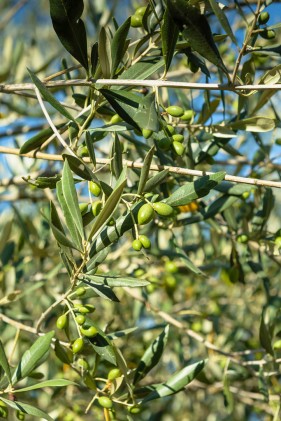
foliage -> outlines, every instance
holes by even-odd
[[[271,1],[229,2],[182,0],[150,0],[139,4],[114,1],[50,0],[48,10],[45,2],[30,9],[24,1],[15,9],[5,0],[0,36],[3,44],[0,75],[2,138],[11,149],[0,146],[0,152],[14,154],[1,158],[0,273],[0,419],[17,415],[18,419],[75,420],[190,420],[220,419],[224,420],[277,419],[280,411],[280,384],[281,330],[279,281],[281,236],[280,211],[279,117],[280,45],[280,22],[274,21],[274,6]],[[193,83],[187,90],[175,82]],[[32,40],[29,29],[32,19],[35,30]],[[165,87],[165,79],[173,83]]]

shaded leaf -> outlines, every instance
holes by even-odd
[[[145,185],[143,191],[146,192],[150,192],[156,187],[164,181],[169,173],[169,171],[170,170],[166,169],[159,172],[148,180]]]
[[[137,194],[140,195],[142,194],[148,178],[149,173],[152,160],[154,155],[155,149],[155,147],[152,147],[149,151],[145,157],[141,171],[138,187]]]
[[[38,89],[44,99],[58,111],[68,119],[71,120],[75,120],[72,116],[61,104],[50,92],[35,74],[29,69],[27,69],[33,82]]]
[[[126,39],[130,28],[131,18],[129,18],[119,27],[114,35],[111,45],[111,56],[112,64],[111,73],[111,77],[115,77],[114,76],[119,65],[126,51]]]
[[[259,332],[259,337],[261,345],[266,351],[268,353],[273,356],[274,356],[274,351],[272,345],[272,337],[269,330],[268,326],[265,321],[265,311],[264,309],[261,316],[261,320]]]
[[[185,367],[185,368],[171,376],[165,383],[155,385],[151,385],[150,388],[153,391],[147,395],[141,402],[143,404],[149,401],[167,396],[169,396],[179,392],[185,388],[193,379],[197,377],[200,372],[201,372],[205,365],[205,361],[201,359],[201,361]]]
[[[264,117],[252,117],[245,119],[241,120],[237,120],[228,124],[227,126],[231,128],[233,130],[241,130],[253,132],[265,132],[273,130],[275,127],[275,122],[272,118]]]
[[[94,166],[95,168],[96,166],[96,159],[95,152],[92,139],[90,133],[87,131],[85,135],[85,141],[88,151],[90,158]]]
[[[155,367],[161,358],[165,348],[168,338],[169,330],[169,326],[168,324],[161,333],[151,344],[147,349],[141,359],[136,369],[134,378],[133,383],[135,384],[145,377],[148,372],[154,367]]]
[[[12,377],[12,383],[13,385],[23,378],[29,375],[38,365],[46,355],[49,350],[52,339],[54,335],[54,331],[52,331],[38,338],[28,350],[24,353],[15,370]]]
[[[213,10],[213,11],[217,18],[227,35],[231,38],[232,42],[236,44],[237,46],[237,41],[234,35],[230,25],[227,18],[225,14],[216,1],[217,0],[209,0],[209,2]]]
[[[41,147],[46,140],[53,134],[53,129],[49,127],[40,131],[29,139],[21,146],[20,150],[20,154],[24,154],[32,151],[36,149]],[[58,130],[65,125],[64,124],[64,123],[55,126]]]
[[[87,41],[86,32],[84,24],[80,18],[83,12],[84,6],[83,0],[50,0],[50,12],[53,25],[55,31],[62,44],[69,53],[88,71]]]
[[[173,58],[176,45],[179,33],[178,28],[171,16],[167,8],[163,17],[163,22],[161,28],[162,49],[165,62],[165,76],[168,71]]]
[[[48,421],[53,421],[55,420],[43,411],[29,404],[18,401],[12,401],[1,397],[1,400],[7,405],[26,414],[32,415],[35,417],[47,420]]]
[[[185,205],[198,198],[206,196],[213,188],[225,178],[225,172],[219,172],[208,176],[204,176],[193,182],[186,183],[174,192],[166,201],[166,203],[172,206],[178,206]]]
[[[91,181],[92,180],[97,180],[93,173],[90,169],[83,161],[83,160],[75,156],[67,154],[62,154],[64,160],[67,160],[68,163],[70,168],[74,173],[80,177],[85,180]]]
[[[100,284],[88,281],[86,278],[83,278],[84,283],[92,288],[92,289],[96,294],[102,298],[107,299],[114,302],[119,302],[119,300],[118,298],[111,288],[111,287],[105,284]]]
[[[141,98],[140,104],[139,102],[138,110],[135,115],[134,120],[140,128],[145,129],[151,130],[156,133],[159,129],[159,125],[158,116],[155,105],[155,93],[150,93]]]
[[[112,70],[111,66],[112,62],[111,55],[111,41],[107,32],[105,28],[103,26],[100,31],[99,37],[98,48],[99,60],[103,78],[110,78]]]
[[[0,339],[0,365],[3,369],[8,379],[9,383],[13,382],[12,381],[10,368],[5,352],[3,345]]]
[[[115,133],[115,137],[112,148],[111,157],[112,158],[111,165],[111,170],[112,172],[115,176],[117,178],[121,175],[123,167],[122,158],[122,146],[121,144],[117,133]]]

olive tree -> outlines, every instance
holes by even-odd
[[[152,0],[140,2],[81,0],[54,0],[32,3],[22,0],[17,2],[3,1],[3,15],[0,22],[1,53],[0,88],[1,98],[0,271],[0,418],[63,420],[237,420],[280,419],[280,364],[281,360],[280,269],[280,139],[280,4],[269,0],[218,2],[214,0]]]

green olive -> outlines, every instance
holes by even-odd
[[[90,191],[94,196],[98,197],[101,193],[101,188],[99,184],[93,181],[92,180],[89,184],[89,187]]]
[[[175,128],[173,126],[169,125],[168,126],[167,124],[166,129],[170,135],[176,134],[175,133]]]
[[[56,324],[57,328],[61,330],[65,328],[67,324],[67,316],[68,315],[64,314],[59,317],[58,318],[56,322]]]
[[[277,138],[275,141],[275,144],[280,145],[281,145],[281,138]]]
[[[142,6],[138,8],[137,8],[135,12],[135,15],[138,15],[143,17],[145,13],[147,7],[146,6]]]
[[[169,275],[165,277],[165,285],[167,289],[175,289],[176,285],[176,279],[173,275]]]
[[[22,421],[25,420],[25,413],[19,410],[17,410],[16,415],[17,419],[22,420]]]
[[[182,156],[184,152],[185,148],[182,143],[175,141],[173,143],[174,152],[175,151],[177,155]]]
[[[260,13],[260,14],[258,18],[258,23],[261,24],[266,24],[268,21],[270,17],[269,13],[267,12],[264,12]]]
[[[139,15],[134,14],[134,15],[131,16],[131,27],[138,28],[138,27],[142,27],[142,21],[143,17]]]
[[[184,109],[182,107],[176,106],[169,106],[166,110],[167,113],[174,117],[181,117],[184,113]]]
[[[180,142],[181,144],[184,140],[184,136],[181,134],[174,134],[172,137],[173,141]]]
[[[149,238],[145,235],[139,235],[139,240],[144,248],[147,249],[151,247],[151,242]]]
[[[153,207],[156,212],[160,215],[163,216],[168,216],[172,215],[174,211],[172,207],[169,205],[165,203],[161,202],[155,202],[154,204],[153,202]]]
[[[96,218],[100,212],[102,208],[102,202],[100,201],[96,201],[92,203],[92,213]]]
[[[90,313],[95,311],[95,307],[92,305],[88,304],[84,306],[80,304],[74,304],[74,306],[75,310],[82,314],[85,314]]]
[[[277,236],[274,241],[275,245],[279,248],[281,248],[281,236]]]
[[[178,268],[175,262],[169,260],[165,262],[165,268],[167,272],[172,273],[176,273],[178,272]]]
[[[143,137],[146,139],[148,139],[153,133],[153,131],[148,129],[143,129],[142,132]]]
[[[108,373],[108,376],[107,377],[109,380],[113,380],[119,377],[121,377],[122,374],[119,368],[115,368],[111,369]]]
[[[104,396],[98,398],[98,401],[101,406],[105,408],[110,409],[112,408],[113,404],[112,400],[108,397]]]
[[[0,400],[0,418],[6,419],[7,417],[8,419],[8,410],[7,406],[4,402]]]
[[[166,151],[170,149],[172,143],[170,139],[171,138],[165,137],[161,139],[157,142],[159,147],[160,149],[161,147],[161,149]]]
[[[97,335],[98,334],[98,330],[93,326],[89,326],[91,327],[85,328],[81,327],[80,330],[83,335],[87,337],[93,337]]]
[[[89,152],[87,146],[80,146],[78,149],[77,153],[79,157],[87,157],[89,156]]]
[[[84,324],[86,319],[84,315],[82,314],[78,314],[75,318],[76,322],[80,325],[83,325]]]
[[[116,124],[123,121],[123,120],[118,114],[114,114],[116,115],[113,115],[109,123],[112,124]]]
[[[77,362],[80,367],[84,369],[82,370],[87,370],[89,369],[89,365],[87,361],[85,359],[81,358],[79,358]]]
[[[128,407],[128,412],[129,412],[133,414],[138,414],[141,410],[142,409],[138,406],[130,406],[132,407]]]
[[[85,295],[86,291],[85,287],[80,287],[76,289],[75,294],[80,297],[81,296]]]
[[[132,246],[134,250],[139,251],[142,249],[142,244],[140,240],[139,239],[135,239],[132,243]]]
[[[193,118],[194,114],[193,110],[185,110],[183,116],[181,116],[181,120],[185,121],[189,121]]]
[[[74,354],[78,353],[83,349],[84,345],[84,340],[81,338],[77,338],[72,345],[72,350]]]
[[[265,30],[261,32],[259,32],[259,34],[262,38],[267,39],[274,39],[276,35],[275,31],[273,30],[265,29],[267,30]]]
[[[138,214],[138,222],[141,226],[142,225],[149,223],[153,218],[154,212],[153,208],[150,204],[146,203],[139,209]]]
[[[79,206],[80,211],[83,216],[86,212],[87,214],[88,207],[88,203],[80,203]]]
[[[249,239],[247,235],[246,234],[242,234],[237,237],[237,242],[242,243],[247,243]]]

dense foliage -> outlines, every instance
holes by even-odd
[[[140,2],[84,0],[18,1],[2,1],[0,92],[0,149],[1,155],[0,206],[0,418],[39,419],[68,421],[91,420],[278,420],[280,413],[281,314],[280,275],[281,258],[280,195],[280,72],[281,31],[280,7],[273,1],[219,2],[212,0],[152,0]]]

